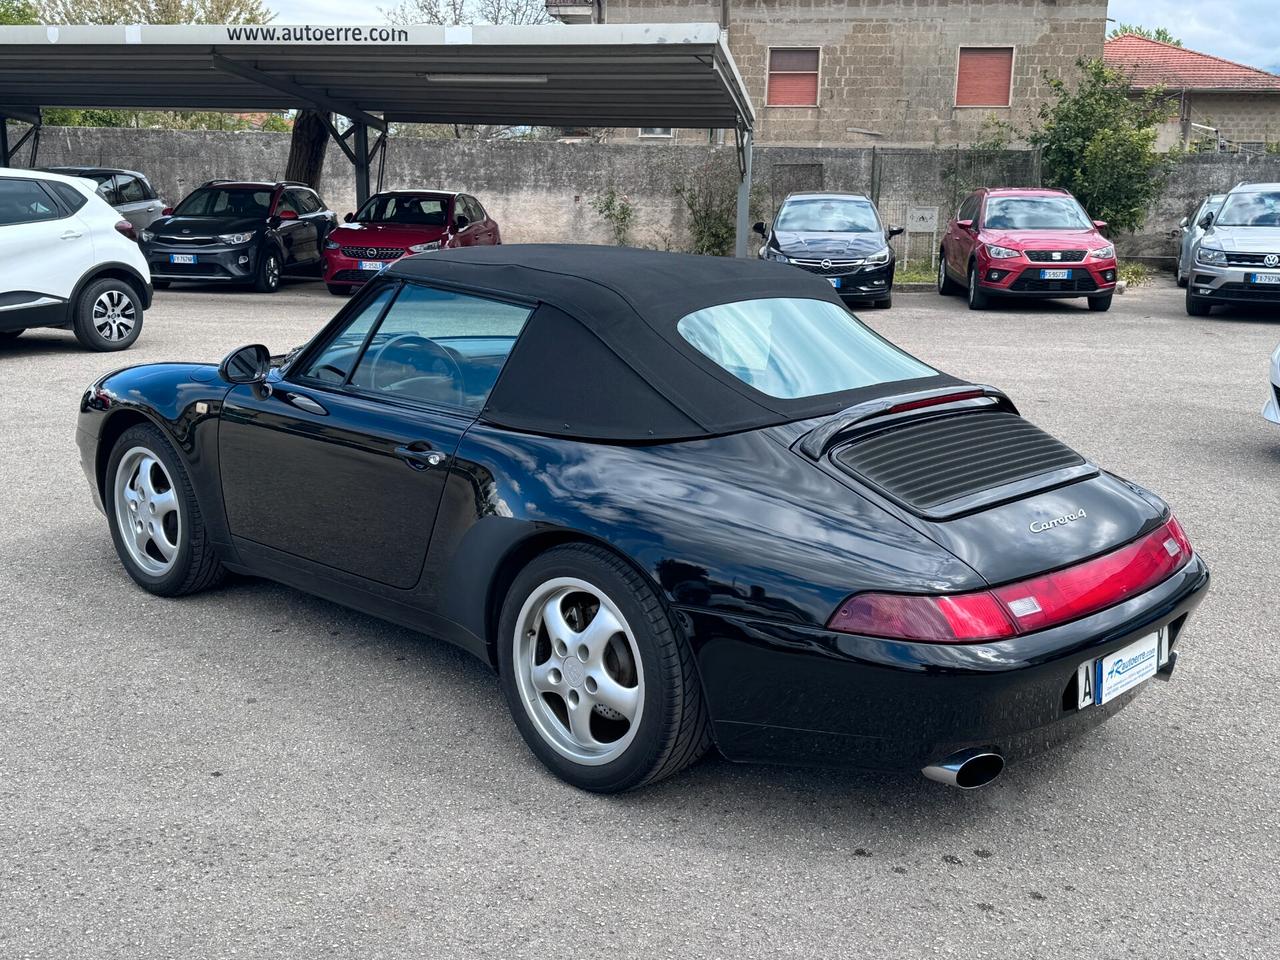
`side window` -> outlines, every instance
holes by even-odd
[[[301,376],[334,384],[342,384],[346,381],[370,332],[396,291],[394,285],[386,284],[362,308],[357,310],[346,327],[320,352],[303,372]]]
[[[117,178],[117,189],[121,203],[141,202],[147,199],[141,184],[137,178],[131,175],[119,174]]]
[[[27,223],[59,219],[62,215],[53,199],[37,181],[25,179],[0,179],[0,225]]]
[[[109,174],[99,174],[92,177],[98,184],[98,192],[106,202],[114,206],[120,203],[118,184],[116,176]]]
[[[78,190],[68,184],[56,181],[47,181],[47,187],[52,191],[67,210],[73,213],[79,210],[88,202],[88,198]]]
[[[485,211],[477,199],[473,197],[467,197],[468,206],[471,211],[470,215],[474,221],[481,221],[485,219],[487,215]]]
[[[295,195],[296,203],[301,213],[306,214],[310,214],[318,212],[322,209],[322,205],[316,195],[310,191],[302,190],[290,191]]]
[[[302,212],[297,202],[297,191],[290,189],[282,193],[277,209],[277,214],[281,211],[288,210],[300,215]]]
[[[448,405],[475,412],[482,408],[530,312],[530,308],[410,283],[405,285],[378,327],[350,382],[359,389],[411,400]]]
[[[978,195],[970,195],[964,202],[961,207],[958,215],[958,219],[963,220],[976,220],[980,201]]]
[[[155,200],[157,196],[153,187],[146,178],[140,176],[138,180],[144,196],[145,200]]]

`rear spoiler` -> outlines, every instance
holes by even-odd
[[[1012,400],[1002,391],[990,385],[962,385],[937,388],[878,398],[860,403],[834,414],[800,437],[795,446],[813,461],[819,461],[842,435],[870,420],[902,414],[928,407],[948,406],[957,409],[983,408],[1002,409],[1017,415],[1018,411]]]

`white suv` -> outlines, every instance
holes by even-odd
[[[136,242],[124,233],[132,227],[98,194],[94,182],[56,174],[0,167],[0,345],[20,335],[25,328],[46,326],[71,327],[82,346],[99,351],[121,350],[131,346],[141,332],[144,310],[151,305],[152,287],[148,265]]]

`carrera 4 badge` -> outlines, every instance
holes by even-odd
[[[1033,520],[1029,525],[1030,532],[1039,533],[1086,518],[1086,511],[1081,507],[1079,510],[1048,520]]]

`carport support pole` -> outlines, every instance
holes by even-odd
[[[742,258],[748,257],[748,243],[750,231],[750,200],[752,176],[752,133],[749,128],[743,132],[741,144],[742,158],[740,168],[741,177],[737,195],[735,243],[735,256]]]
[[[8,167],[10,163],[9,143],[7,125],[8,119],[2,114],[0,114],[0,166],[4,167]]]
[[[370,166],[368,148],[368,128],[364,123],[354,122],[354,161],[356,177],[356,205],[357,209],[361,208],[369,198],[370,192]]]

